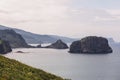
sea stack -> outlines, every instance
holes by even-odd
[[[112,53],[113,51],[111,47],[109,46],[108,41],[106,38],[93,36],[90,36],[86,37],[78,41],[73,42],[70,46],[70,51],[68,52],[73,53],[88,53],[92,54],[93,52],[93,54],[102,53],[100,54],[108,53]]]
[[[5,54],[12,51],[12,50],[8,41],[7,41],[0,39],[0,54]]]
[[[58,40],[54,43],[53,43],[50,45],[45,47],[45,48],[49,48],[60,49],[67,49],[68,48],[67,44],[63,42],[63,41],[59,39],[60,40]]]

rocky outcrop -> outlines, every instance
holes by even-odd
[[[67,49],[68,48],[67,44],[66,44],[61,40],[57,40],[56,42],[50,45],[45,47],[45,48],[49,48],[60,49]]]
[[[15,53],[25,53],[22,51],[18,51]]]
[[[14,30],[7,29],[5,30],[0,30],[0,38],[4,40],[9,42],[11,47],[14,48],[25,48],[32,47],[28,45],[21,35],[15,32]]]
[[[35,47],[37,48],[42,48],[41,44],[40,44]]]
[[[81,41],[76,41],[71,44],[70,47],[70,51],[68,52],[73,53],[112,53],[112,48],[109,46],[108,41],[106,38],[93,36],[90,36],[86,37],[80,40]]]
[[[5,41],[0,39],[0,54],[5,54],[12,51],[11,46],[10,48],[9,42]]]

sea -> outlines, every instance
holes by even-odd
[[[120,46],[112,46],[113,50],[113,53],[107,54],[72,54],[68,52],[69,50],[70,49],[61,50],[55,49],[37,48],[21,48],[13,49],[13,51],[12,52],[5,55],[3,55],[9,58],[14,59],[21,62],[36,68],[43,69],[43,70],[48,72],[59,76],[65,78],[73,80],[120,80]],[[17,51],[22,51],[25,53],[17,53]]]

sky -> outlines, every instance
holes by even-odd
[[[0,24],[14,28],[22,29],[28,31],[39,34],[48,34],[65,36],[75,38],[79,38],[87,36],[96,36],[111,37],[120,42],[120,0],[1,0],[0,3]]]

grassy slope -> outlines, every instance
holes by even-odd
[[[0,57],[0,80],[64,80],[61,78],[56,76],[49,73],[45,72],[42,70],[34,68],[31,67],[21,63],[15,60],[9,59],[5,57],[1,56]]]

